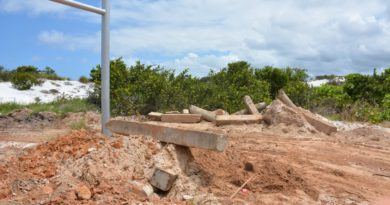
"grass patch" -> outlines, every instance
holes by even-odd
[[[35,113],[46,111],[56,113],[62,116],[66,113],[73,112],[78,112],[97,111],[98,107],[95,105],[88,102],[84,99],[71,99],[59,98],[58,100],[48,103],[34,103],[25,105],[21,104],[13,103],[0,103],[0,115],[5,115],[14,110],[19,109],[26,108],[30,109]]]
[[[75,130],[86,129],[87,127],[85,120],[85,119],[83,116],[82,118],[75,122],[73,122],[70,124],[70,128],[73,130]]]

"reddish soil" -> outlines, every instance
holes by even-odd
[[[385,131],[368,127],[339,132],[332,135],[311,132],[292,125],[250,125],[215,127],[212,123],[184,124],[151,122],[169,126],[223,133],[228,136],[229,144],[224,153],[192,148],[193,159],[192,176],[180,175],[174,186],[175,193],[164,193],[154,194],[149,198],[142,196],[134,185],[133,181],[147,182],[156,157],[162,152],[159,143],[144,136],[116,137],[108,139],[100,135],[97,130],[92,129],[72,132],[29,149],[5,156],[0,163],[0,204],[131,204],[137,202],[145,204],[299,204],[367,204],[390,196],[390,134]],[[252,179],[231,200],[230,198],[247,179]],[[192,191],[186,180],[194,180],[196,191]],[[185,201],[180,193],[188,192],[193,195]],[[90,122],[93,128],[97,122]]]

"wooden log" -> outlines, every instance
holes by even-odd
[[[244,102],[246,106],[246,107],[250,114],[259,114],[259,112],[253,102],[250,96],[246,95],[245,97],[244,95]]]
[[[287,95],[283,90],[284,89],[281,89],[278,91],[277,98],[278,99],[288,106],[294,108],[296,108],[296,106]]]
[[[193,105],[190,105],[189,109],[190,111],[190,113],[194,114],[198,114],[202,115],[202,117],[203,119],[211,122],[215,121],[215,118],[216,114],[204,109],[198,107]]]
[[[227,141],[226,137],[222,134],[217,134],[209,132],[188,130],[183,128],[176,128],[168,127],[161,125],[157,125],[139,122],[132,121],[116,120],[112,120],[105,124],[106,126],[111,132],[124,135],[147,135],[151,136],[160,141],[168,143],[190,147],[194,147],[212,150],[217,151],[223,151],[227,145]]]
[[[182,123],[198,123],[201,121],[202,117],[200,114],[162,114],[161,119],[162,122]]]
[[[267,104],[263,102],[255,104],[255,106],[259,112],[260,112],[266,108],[267,106]],[[249,111],[246,107],[245,109],[238,111],[232,114],[233,115],[242,115],[249,114]]]
[[[216,118],[216,125],[218,126],[225,125],[229,125],[236,124],[234,125],[249,124],[253,124],[260,123],[262,119],[262,116],[260,115],[217,115]]]

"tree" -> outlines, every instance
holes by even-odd
[[[55,70],[48,66],[46,66],[44,70],[44,74],[45,73],[49,75],[56,75],[56,74]]]

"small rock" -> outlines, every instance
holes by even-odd
[[[96,151],[96,148],[89,148],[88,151],[88,153],[95,151]]]
[[[140,182],[136,181],[130,181],[130,183],[132,186],[132,192],[142,197],[151,197],[154,192],[154,190],[152,186],[148,183],[144,184]]]
[[[76,194],[78,199],[83,200],[87,200],[91,198],[92,194],[89,188],[84,184],[80,184],[76,189]]]
[[[42,188],[42,193],[46,195],[51,195],[53,192],[53,188],[49,186],[46,186]]]
[[[182,113],[185,114],[189,114],[190,113],[188,109],[183,109]]]
[[[192,200],[194,197],[190,195],[183,195],[182,198],[187,201],[188,200]]]

